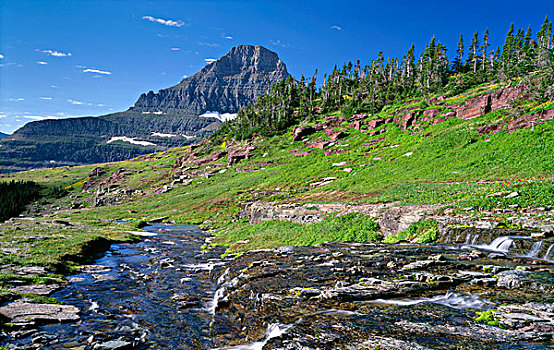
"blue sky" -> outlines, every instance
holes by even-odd
[[[434,34],[453,54],[460,33],[464,34],[467,46],[474,31],[489,28],[493,46],[501,45],[510,23],[525,28],[530,24],[535,34],[546,15],[554,19],[554,1],[471,0],[459,1],[441,0],[403,1],[260,1],[234,0],[212,1],[70,0],[0,0],[0,131],[10,133],[26,123],[37,119],[98,115],[124,110],[133,105],[141,93],[168,87],[177,83],[185,76],[194,74],[211,59],[217,59],[237,44],[259,44],[277,52],[293,76],[311,75],[317,67],[321,76],[335,65],[358,59],[364,64],[374,58],[379,50],[383,50],[386,56],[401,56],[413,42],[419,51]]]

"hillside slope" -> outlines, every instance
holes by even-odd
[[[384,206],[416,206],[409,210],[419,213],[411,220],[433,212],[461,213],[467,219],[496,221],[511,225],[545,227],[552,216],[548,210],[554,202],[554,123],[552,119],[554,104],[547,104],[549,109],[529,101],[524,113],[509,106],[483,110],[469,118],[460,119],[449,107],[454,100],[462,108],[469,107],[476,101],[487,101],[514,89],[506,85],[484,85],[450,99],[432,98],[389,106],[377,115],[340,116],[335,113],[318,115],[312,126],[305,125],[301,129],[311,128],[311,133],[299,138],[299,127],[293,127],[286,134],[220,145],[207,143],[139,157],[133,160],[96,166],[42,170],[3,176],[5,180],[14,178],[64,186],[71,192],[71,200],[64,205],[68,208],[79,208],[58,215],[84,221],[132,219],[147,220],[162,217],[182,223],[202,223],[209,227],[242,227],[245,223],[239,217],[247,217],[253,223],[277,217],[323,217],[331,212],[358,211],[382,215],[367,205],[374,203],[391,203]],[[241,249],[287,244],[286,237],[275,236],[274,240],[252,241]],[[543,208],[541,223],[523,219],[538,209]],[[220,236],[221,241],[230,242],[246,239],[229,233]],[[282,215],[275,205],[292,205],[293,211]],[[260,234],[264,231],[258,227],[252,234]],[[326,207],[317,203],[336,203]]]

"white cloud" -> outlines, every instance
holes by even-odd
[[[42,52],[48,55],[56,57],[63,57],[72,56],[72,54],[68,52],[69,53],[65,53],[54,50],[43,50],[40,52]]]
[[[57,117],[53,116],[30,116],[26,115],[21,117],[34,120],[40,120],[53,119],[57,119]]]
[[[275,46],[281,46],[279,47],[287,48],[289,45],[282,42],[280,41],[282,40],[269,40],[270,44],[271,44]]]
[[[67,102],[74,105],[91,105],[84,102],[76,100],[68,99]]]
[[[219,47],[220,45],[216,43],[215,43],[199,42],[199,45],[203,46],[212,47]]]
[[[24,98],[9,98],[8,101],[13,102],[17,102],[24,101]]]
[[[337,25],[333,25],[329,28],[339,31],[343,30],[341,29],[343,28]]]
[[[44,100],[52,100],[52,97],[39,97],[39,99]]]
[[[0,119],[5,118],[8,116],[4,114],[0,114]]]
[[[234,38],[231,36],[225,36],[224,38],[228,40],[232,40]]]
[[[86,72],[102,74],[107,75],[111,75],[112,73],[108,71],[104,71],[96,69],[86,68],[88,69],[84,69],[83,72],[88,73]]]
[[[181,49],[177,47],[173,47],[169,50],[174,51],[180,51]]]
[[[51,85],[51,88],[57,88],[59,87],[55,85]]]
[[[177,20],[177,21],[169,19],[165,20],[160,18],[155,18],[151,16],[143,16],[142,19],[148,20],[148,21],[161,24],[167,26],[177,27],[181,27],[185,25],[185,23],[181,20]]]
[[[203,60],[207,63],[212,63],[216,61],[217,61],[217,59],[211,58],[207,58]]]
[[[0,59],[3,59],[5,56],[1,54],[0,55]]]
[[[37,61],[36,63],[40,65],[47,65],[48,63],[44,61]]]

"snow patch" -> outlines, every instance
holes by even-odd
[[[151,134],[153,135],[151,136],[155,136],[168,138],[177,137],[178,135],[162,133],[155,132]]]
[[[201,117],[210,118],[215,118],[223,122],[228,120],[232,120],[236,118],[237,117],[237,113],[227,113],[221,114],[218,112],[213,112],[209,111],[205,113],[199,116]]]
[[[108,141],[107,142],[108,144],[117,141],[127,142],[129,143],[138,145],[143,146],[156,146],[156,144],[146,141],[135,140],[134,138],[130,138],[123,136],[121,137],[113,137]]]

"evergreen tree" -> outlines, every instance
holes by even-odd
[[[487,65],[486,66],[488,55],[487,57],[487,52],[489,45],[488,41],[489,37],[489,32],[488,27],[485,31],[483,38],[483,41],[481,45],[482,63],[482,68],[480,68],[484,71],[486,71]]]
[[[454,71],[459,73],[463,72],[463,63],[464,49],[463,38],[463,34],[460,34],[459,43],[458,41],[457,50],[457,55],[454,62]]]
[[[479,45],[478,32],[476,31],[472,39],[469,49],[468,60],[467,59],[468,64],[472,67],[473,74],[477,72],[478,63],[479,59],[478,52]]]

